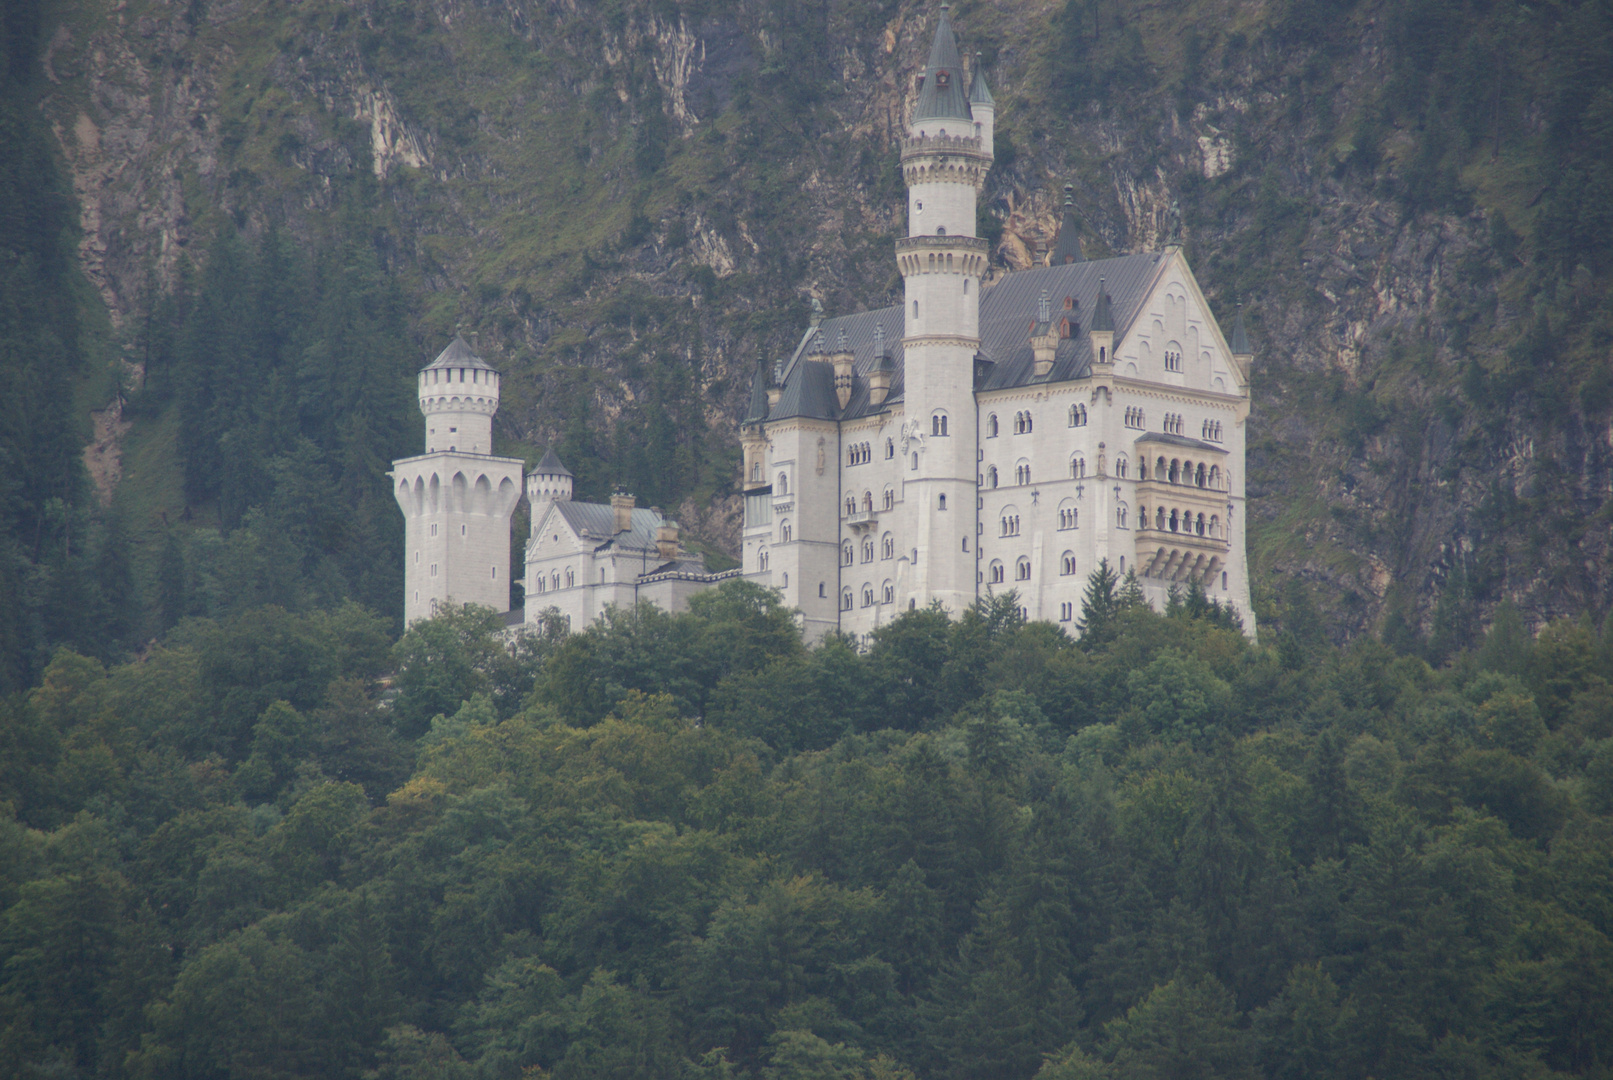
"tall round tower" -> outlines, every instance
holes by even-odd
[[[442,603],[475,603],[502,612],[510,608],[510,518],[521,492],[523,461],[493,456],[492,420],[499,403],[500,375],[457,334],[447,348],[418,375],[419,404],[425,420],[425,454],[393,461],[394,494],[406,519],[405,624],[431,616]]]
[[[944,4],[915,110],[901,149],[901,165],[908,189],[909,235],[896,243],[897,261],[905,282],[905,379],[906,447],[904,503],[911,515],[919,565],[912,600],[921,607],[936,599],[956,614],[976,598],[978,430],[973,381],[974,359],[979,349],[978,309],[980,284],[988,265],[988,244],[976,236],[976,200],[994,159],[986,122],[977,127],[970,105],[971,96],[991,100],[978,71],[975,92],[971,91]]]

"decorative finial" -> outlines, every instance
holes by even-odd
[[[847,336],[843,327],[838,331],[837,342],[837,352],[844,353],[847,351]]]
[[[1064,185],[1065,199],[1065,204],[1067,208],[1073,206],[1073,198],[1074,186],[1071,182]]]
[[[821,327],[818,327],[815,332],[813,342],[813,352],[816,354],[821,354],[825,351],[824,342],[824,336]]]
[[[884,356],[884,333],[882,324],[876,323],[873,333],[873,349],[876,359]]]
[[[1050,323],[1050,302],[1047,290],[1044,288],[1041,292],[1038,308],[1039,322],[1045,324]]]

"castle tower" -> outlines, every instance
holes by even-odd
[[[521,492],[522,460],[493,456],[492,419],[499,405],[500,375],[457,334],[451,343],[418,377],[419,404],[425,419],[425,455],[393,461],[394,494],[406,518],[405,623],[431,616],[441,602],[474,603],[502,612],[510,608],[510,518]]]
[[[552,449],[547,450],[533,471],[526,477],[526,490],[534,523],[540,517],[539,508],[545,501],[570,501],[573,493],[573,474],[564,465]]]
[[[973,382],[974,358],[979,349],[978,309],[980,284],[989,260],[988,243],[976,236],[976,202],[994,158],[990,140],[991,102],[977,65],[975,89],[970,92],[948,14],[943,4],[918,102],[900,156],[908,191],[909,235],[896,243],[896,256],[905,283],[905,496],[918,558],[914,588],[907,598],[920,608],[937,599],[955,615],[975,599],[976,587],[978,431]],[[983,115],[978,125],[969,98],[979,98]]]

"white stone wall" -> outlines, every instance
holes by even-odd
[[[963,184],[952,182],[924,182],[910,185],[908,195],[909,236],[934,235],[944,228],[946,236],[974,236],[976,228],[976,198],[973,183]]]
[[[510,573],[510,517],[520,496],[523,462],[517,459],[459,453],[441,452],[393,462],[394,493],[406,520],[405,623],[432,616],[436,605],[444,602],[481,604],[502,612],[509,609]]]
[[[426,453],[441,451],[488,454],[493,450],[492,419],[498,408],[500,391],[498,373],[489,370],[474,368],[433,368],[419,372],[418,387],[420,407],[426,419]]]

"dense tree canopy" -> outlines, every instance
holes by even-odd
[[[507,647],[496,620],[472,609],[445,612],[389,645],[385,622],[354,607],[298,615],[270,607],[215,621],[189,619],[139,661],[113,667],[63,650],[33,689],[0,705],[0,1073],[122,1077],[804,1077],[1063,1080],[1114,1077],[1607,1076],[1613,974],[1613,647],[1589,623],[1554,624],[1535,639],[1500,624],[1485,647],[1437,670],[1367,639],[1346,648],[1251,645],[1220,609],[1192,596],[1157,615],[1122,582],[1095,576],[1087,640],[1019,619],[1014,596],[986,600],[957,620],[919,610],[883,626],[866,646],[836,637],[807,648],[772,594],[736,582],[702,596],[689,613],[621,612],[581,634],[540,633]]]

